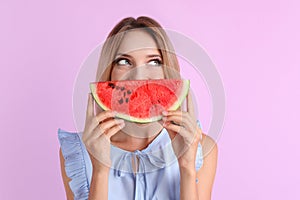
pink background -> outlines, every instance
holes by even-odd
[[[298,129],[300,93],[300,63],[299,59],[300,33],[299,23],[300,17],[298,10],[300,4],[295,0],[284,1],[272,0],[243,2],[238,0],[219,1],[175,1],[163,2],[156,0],[146,2],[136,1],[118,1],[45,1],[18,1],[13,0],[0,2],[0,13],[1,35],[0,39],[1,63],[0,73],[1,109],[0,115],[2,134],[0,142],[0,199],[64,199],[64,191],[59,168],[57,129],[74,130],[72,106],[72,97],[73,85],[81,64],[93,48],[102,42],[112,27],[123,17],[145,15],[155,18],[165,27],[178,31],[192,38],[205,48],[220,72],[226,92],[226,119],[222,135],[218,141],[219,151],[218,167],[213,192],[213,199],[279,199],[300,199],[300,178],[299,133]],[[208,116],[202,116],[204,121],[208,122]]]

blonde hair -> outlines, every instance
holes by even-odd
[[[162,57],[162,63],[164,74],[166,79],[176,78],[180,78],[180,70],[177,58],[172,44],[169,38],[166,33],[158,22],[148,17],[144,16],[141,16],[136,19],[132,17],[125,18],[122,20],[112,29],[103,45],[100,56],[96,76],[96,81],[107,81],[111,80],[111,73],[113,65],[113,62],[119,47],[127,31],[134,29],[140,29],[150,34],[155,41],[159,51]]]

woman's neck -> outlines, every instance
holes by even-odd
[[[143,150],[158,136],[162,129],[162,127],[160,124],[156,122],[157,123],[151,123],[146,126],[140,126],[133,123],[125,123],[125,128],[124,128],[113,136],[111,138],[111,142],[113,145],[118,147],[127,151],[131,151],[132,152],[136,150]]]

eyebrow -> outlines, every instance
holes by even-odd
[[[122,56],[132,58],[132,56],[128,54],[121,53],[117,53],[116,57],[121,57]],[[160,57],[161,59],[161,55],[157,54],[149,54],[145,57],[149,58],[156,57]]]

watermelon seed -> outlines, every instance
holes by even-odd
[[[112,83],[109,83],[108,86],[114,89],[115,87],[116,86]]]
[[[127,99],[129,98],[126,98],[126,102],[127,104],[129,100]]]
[[[123,98],[122,98],[118,101],[120,105],[121,104],[123,103]]]
[[[126,88],[123,87],[121,87],[121,91],[122,91]]]
[[[127,94],[130,95],[131,93],[131,91],[129,90],[127,90]]]
[[[123,96],[125,97],[126,96],[126,92],[125,91]]]

